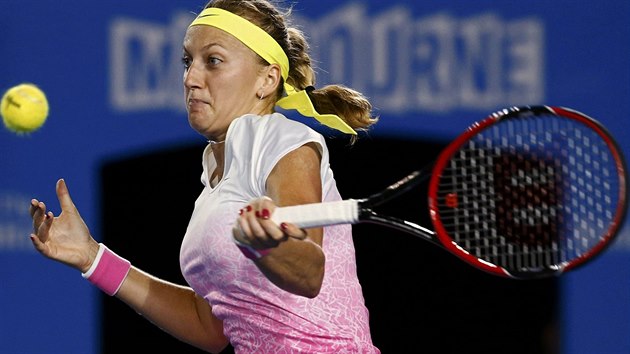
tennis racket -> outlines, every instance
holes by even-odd
[[[526,106],[501,110],[472,125],[444,149],[433,164],[410,174],[387,188],[366,198],[276,208],[271,218],[277,222],[291,222],[303,228],[342,224],[373,223],[403,231],[441,246],[471,265],[495,275],[512,278],[527,279],[556,276],[582,265],[602,252],[613,240],[621,227],[626,213],[627,177],[625,162],[619,147],[603,126],[592,118],[569,108],[544,106]],[[432,223],[432,229],[393,216],[376,213],[374,208],[417,187],[428,180],[428,207]]]

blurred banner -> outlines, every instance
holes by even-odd
[[[34,251],[28,237],[31,228],[27,205],[32,197],[44,200],[53,212],[60,212],[53,188],[58,177],[66,179],[75,202],[97,239],[100,226],[99,168],[105,159],[142,154],[148,151],[203,142],[203,138],[189,128],[183,106],[181,42],[188,24],[205,3],[197,1],[146,0],[86,2],[82,1],[0,0],[0,90],[25,82],[35,83],[47,93],[51,114],[42,129],[26,136],[0,129],[0,353],[98,353],[100,345],[98,291],[83,280],[78,272],[44,259]],[[317,85],[340,82],[368,95],[382,119],[370,135],[447,141],[493,111],[515,105],[545,104],[572,107],[602,122],[622,145],[625,155],[630,156],[630,4],[627,0],[590,1],[558,0],[485,0],[365,1],[298,1],[293,8],[296,21],[311,39],[313,55],[319,67]],[[630,343],[630,234],[627,225],[616,243],[593,263],[562,278],[562,353],[627,353]],[[156,204],[155,208],[168,214],[168,206]]]

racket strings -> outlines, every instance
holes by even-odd
[[[470,140],[453,155],[447,168],[443,171],[438,190],[438,202],[441,221],[454,242],[478,258],[508,269],[521,271],[525,270],[558,267],[584,255],[605,237],[614,220],[619,190],[615,161],[605,140],[595,131],[574,120],[552,115],[512,120],[503,120],[483,131]]]

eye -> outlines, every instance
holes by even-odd
[[[222,60],[216,57],[209,57],[208,60],[208,64],[209,64],[214,66],[219,64],[223,61]]]
[[[191,60],[190,57],[186,56],[183,56],[181,60],[183,65],[185,69],[187,69],[189,68],[191,64]]]

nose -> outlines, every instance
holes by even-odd
[[[184,73],[183,82],[184,80],[184,86],[189,89],[201,87],[203,81],[202,79],[201,70],[194,65],[192,63]]]

